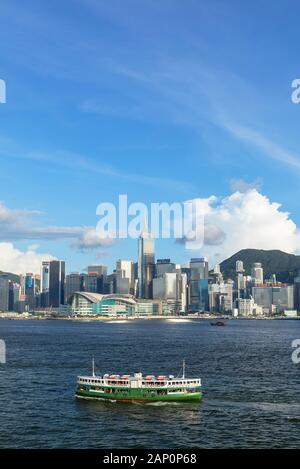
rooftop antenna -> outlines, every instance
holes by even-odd
[[[185,379],[185,367],[186,369],[185,358],[183,361],[183,374],[182,378]]]
[[[92,359],[92,376],[95,377],[95,367],[94,356]]]

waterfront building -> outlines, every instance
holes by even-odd
[[[151,300],[137,299],[136,308],[136,314],[140,316],[146,316],[161,315],[162,313],[162,300]]]
[[[70,308],[73,314],[83,316],[91,315],[110,316],[125,315],[129,316],[138,315],[145,316],[158,315],[162,315],[162,300],[154,300],[136,299],[133,295],[111,294],[107,295],[103,294],[84,292],[75,292],[69,300]]]
[[[294,282],[294,308],[298,311],[300,311],[300,270],[299,273],[297,277],[295,277]]]
[[[128,296],[128,297],[124,296],[124,297],[115,295],[117,296],[112,297],[108,297],[104,296],[101,300],[96,303],[92,304],[92,313],[102,316],[116,316],[120,315],[133,316],[136,311],[136,300]]]
[[[282,284],[270,285],[264,284],[262,285],[252,287],[252,296],[256,304],[263,306],[267,310],[272,311],[272,304],[276,307],[276,312],[282,312],[285,310],[294,310],[294,290],[293,285]]]
[[[199,311],[201,312],[205,312],[209,311],[209,292],[208,279],[200,279],[199,282]]]
[[[249,298],[245,299],[243,298],[239,298],[237,304],[238,302],[238,315],[241,316],[245,317],[254,316],[259,316],[263,315],[263,307],[256,304],[255,303],[253,298]]]
[[[153,279],[153,299],[161,299],[166,301],[168,305],[172,304],[172,310],[174,314],[183,313],[187,311],[187,275],[179,272],[175,273],[164,273],[161,277]]]
[[[154,245],[154,241],[151,236],[146,227],[142,232],[139,238],[138,247],[138,294],[139,298],[150,299],[153,297],[153,280],[155,272],[155,260]]]
[[[226,282],[224,282],[209,284],[209,310],[212,312],[224,313],[228,313],[232,312],[233,308],[233,286],[234,282],[230,279]]]
[[[58,260],[50,261],[49,268],[49,307],[59,308],[59,306],[64,304],[65,300],[65,262]]]

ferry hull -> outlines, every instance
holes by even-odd
[[[122,392],[108,393],[105,392],[101,393],[91,390],[76,390],[76,398],[99,400],[105,400],[125,402],[160,402],[158,401],[167,402],[193,402],[202,400],[202,395],[201,391],[197,392],[189,393],[179,393],[159,395],[154,392],[150,393],[145,393],[145,390],[142,389],[128,390]]]

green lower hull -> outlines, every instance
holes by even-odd
[[[197,392],[189,393],[159,394],[155,392],[150,392],[147,390],[139,389],[135,389],[125,390],[121,392],[116,392],[112,393],[106,392],[100,393],[96,391],[91,390],[87,390],[77,389],[76,393],[76,397],[85,399],[108,400],[112,401],[133,402],[156,402],[160,401],[167,402],[193,402],[202,400],[202,395],[201,391]]]

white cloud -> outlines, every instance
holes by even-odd
[[[0,241],[25,240],[50,240],[73,239],[71,246],[81,250],[91,250],[100,247],[109,247],[112,243],[112,239],[108,238],[98,233],[93,227],[79,226],[44,226],[46,227],[35,226],[35,221],[36,217],[42,214],[37,211],[32,211],[20,209],[10,209],[0,202]]]
[[[210,197],[207,199],[194,199],[202,201],[202,205],[205,209],[204,215],[206,224],[219,228],[216,232],[224,233],[222,241],[218,246],[218,253],[213,245],[208,243],[204,244],[201,254],[209,256],[211,264],[218,262],[230,256],[240,250],[248,248],[265,249],[279,249],[289,253],[295,253],[300,251],[300,232],[298,227],[290,217],[289,213],[281,209],[281,204],[275,202],[271,202],[269,198],[261,193],[256,189],[249,189],[247,192],[241,192],[237,191],[230,195],[222,198]]]
[[[100,247],[106,247],[110,246],[114,244],[114,240],[105,234],[100,232],[94,228],[88,228],[71,246],[83,251],[96,249]]]
[[[9,242],[0,242],[0,271],[16,273],[17,274],[24,274],[27,272],[32,272],[36,274],[40,274],[41,265],[42,261],[56,259],[52,255],[45,253],[36,253],[36,246],[32,246],[27,249],[27,251],[21,251],[15,248],[13,244]]]
[[[233,178],[229,181],[232,192],[240,191],[238,192],[246,192],[252,189],[256,189],[259,191],[261,190],[263,182],[261,178],[257,178],[253,181],[252,182],[248,182],[243,179],[239,178]]]

